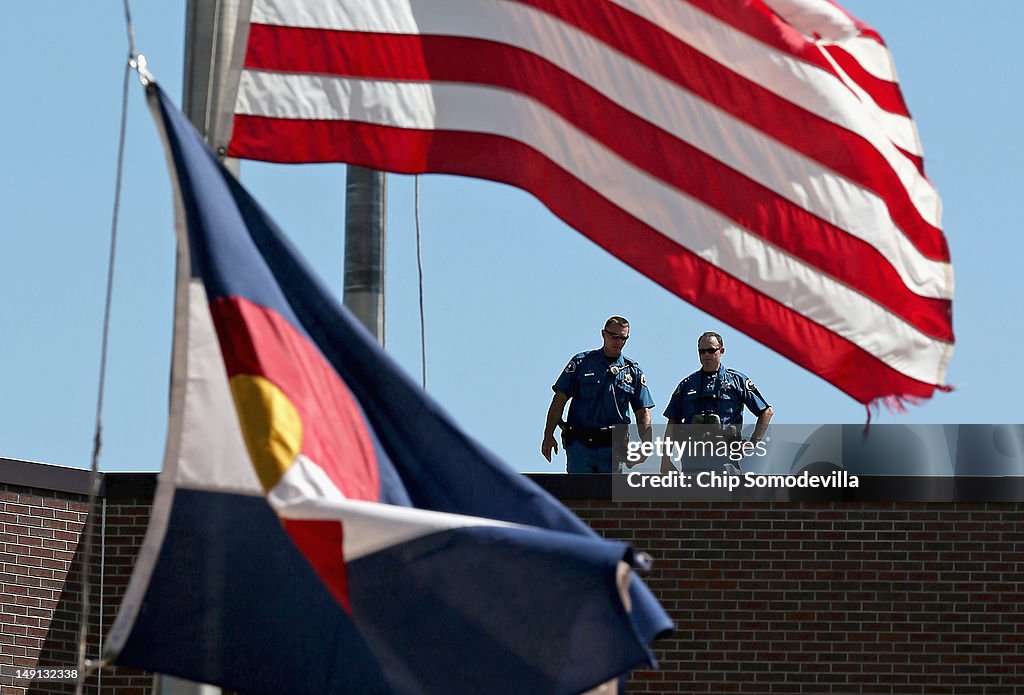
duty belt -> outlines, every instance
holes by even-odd
[[[696,438],[723,438],[727,440],[741,439],[741,425],[731,424],[723,424],[718,414],[709,412],[695,414],[690,421],[691,431]]]
[[[566,444],[573,441],[580,441],[588,448],[604,448],[612,446],[614,427],[590,428],[570,425],[560,420],[559,425],[563,431],[563,443]]]

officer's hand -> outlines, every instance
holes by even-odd
[[[550,463],[552,459],[552,449],[556,455],[558,452],[558,444],[556,438],[552,435],[548,435],[543,438],[541,448],[541,452],[545,459]]]

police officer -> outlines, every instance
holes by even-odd
[[[670,425],[681,424],[699,424],[722,429],[724,434],[731,431],[737,437],[742,426],[744,405],[758,417],[750,441],[755,444],[764,437],[773,414],[773,410],[750,379],[741,372],[725,367],[720,363],[725,352],[724,340],[720,334],[713,332],[705,332],[699,337],[697,345],[701,368],[681,381],[674,391],[664,412]],[[662,471],[666,471],[671,464],[663,458]]]
[[[641,436],[646,442],[651,436],[651,409],[654,405],[643,371],[635,361],[621,354],[629,335],[629,323],[624,317],[614,316],[608,319],[602,331],[603,348],[580,353],[570,360],[553,386],[554,393],[547,415],[541,451],[548,463],[559,448],[554,433],[557,425],[562,424],[562,436],[567,458],[567,473],[612,473],[619,467],[613,462],[611,426],[630,424],[629,409],[636,413]],[[567,422],[561,423],[564,406],[571,399]]]

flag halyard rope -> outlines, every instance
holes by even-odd
[[[145,58],[135,53],[134,30],[129,0],[124,0],[125,22],[129,51],[123,74],[121,109],[114,193],[102,328],[99,372],[93,445],[91,461],[88,503],[86,509],[82,561],[82,607],[79,625],[77,649],[77,673],[75,689],[76,695],[81,695],[87,676],[102,666],[102,662],[86,658],[91,608],[90,596],[92,584],[90,577],[95,533],[95,519],[94,510],[102,482],[100,471],[100,458],[102,450],[102,417],[105,391],[111,309],[116,260],[117,236],[123,176],[127,123],[129,83],[132,69],[138,71],[140,78],[144,82],[151,77],[146,69]],[[98,622],[98,628],[102,633],[102,614]]]

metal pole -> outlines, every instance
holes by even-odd
[[[347,168],[344,281],[344,303],[376,338],[382,346],[385,342],[385,305],[384,301],[386,224],[386,187],[384,173],[349,164]]]
[[[230,136],[231,117],[237,77],[231,75],[233,53],[243,49],[247,35],[236,36],[239,16],[248,17],[252,0],[189,0],[187,8],[183,97],[183,111],[203,135],[214,150],[220,152]],[[221,159],[237,177],[239,171],[237,160]]]
[[[246,36],[234,34],[237,25],[247,29],[247,23],[238,24],[238,17],[248,18],[252,0],[189,0],[187,25],[184,112],[203,133],[213,148],[218,151],[225,145],[230,134],[230,116],[234,93],[237,76],[231,73],[231,56],[235,54],[234,65],[240,65],[238,51],[244,51]],[[350,165],[347,171],[344,279],[344,303],[383,346],[385,339],[384,279],[385,275],[385,202],[386,190],[384,173]],[[237,175],[239,170],[237,160],[225,159],[223,163]]]
[[[245,37],[235,37],[239,14],[248,18],[250,0],[188,0],[187,12],[183,96],[183,111],[215,150],[220,150],[226,142],[230,129],[230,105],[233,100],[234,89],[230,85],[230,65],[233,52],[238,49],[236,38],[244,44]],[[216,695],[222,691],[218,687],[181,680],[163,675],[156,675],[154,684],[156,693],[173,693],[177,695]],[[239,171],[238,160],[222,158],[223,163],[237,176]],[[185,224],[181,210],[177,210],[175,223],[179,229]],[[175,355],[175,360],[185,360],[184,355]]]

